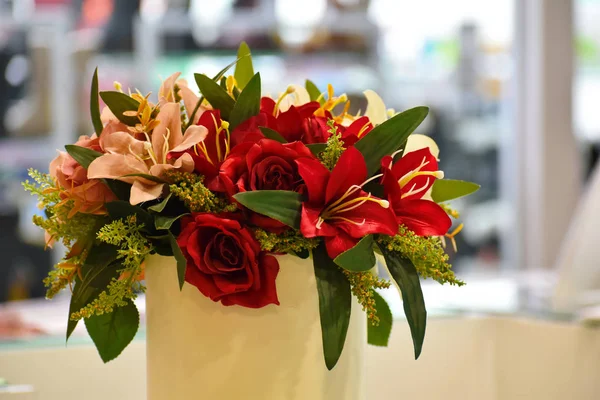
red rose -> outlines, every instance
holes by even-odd
[[[220,301],[224,306],[236,305],[252,308],[260,308],[270,304],[279,304],[275,284],[279,266],[276,258],[261,251],[259,243],[248,229],[240,224],[232,214],[220,214],[198,213],[182,219],[182,230],[177,241],[187,260],[187,264],[185,280],[198,288],[200,292],[215,302]]]
[[[322,143],[326,143],[330,136],[328,122],[328,118],[312,116],[305,119],[302,125],[304,132],[302,139],[303,142],[307,144]],[[340,131],[339,128],[343,128],[339,125],[337,123],[338,127],[338,132]]]
[[[261,112],[258,115],[251,117],[237,126],[231,133],[231,145],[235,146],[241,143],[248,142],[255,143],[264,138],[264,136],[259,127],[266,127],[272,129],[277,129],[277,124],[274,116]]]
[[[298,141],[304,141],[304,136],[303,121],[313,115],[314,113],[320,106],[318,102],[314,101],[298,106],[291,105],[288,110],[281,112],[275,109],[276,105],[275,101],[269,98],[261,98],[261,112],[275,116],[276,123],[276,127],[271,127],[275,130],[289,142]]]
[[[270,139],[263,139],[252,145],[248,149],[244,147],[234,148],[231,155],[221,166],[220,178],[224,185],[228,194],[232,196],[239,192],[259,190],[286,190],[304,193],[306,186],[298,172],[298,167],[295,161],[299,159],[304,158],[316,160],[313,154],[304,144],[297,142],[283,144]],[[252,223],[265,229],[274,230],[287,228],[284,224],[270,218],[250,212],[250,219]]]

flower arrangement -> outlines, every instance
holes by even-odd
[[[140,92],[124,92],[118,83],[115,91],[98,92],[97,70],[92,80],[90,109],[95,134],[81,137],[51,162],[48,175],[31,169],[32,182],[24,182],[25,189],[38,196],[46,216],[34,216],[34,223],[45,230],[48,247],[59,240],[68,250],[46,279],[48,299],[68,286],[72,294],[68,319],[67,340],[81,318],[105,363],[118,356],[138,332],[139,315],[133,301],[144,289],[144,260],[153,253],[176,258],[179,285],[192,284],[206,297],[225,306],[257,308],[277,306],[278,256],[286,254],[313,260],[320,307],[325,364],[333,369],[342,351],[350,317],[351,296],[355,296],[367,314],[369,344],[387,346],[392,324],[391,310],[375,289],[398,285],[418,358],[425,334],[426,312],[419,277],[456,285],[464,284],[453,275],[445,250],[445,237],[452,241],[462,226],[448,233],[458,213],[442,203],[474,192],[479,186],[468,182],[444,179],[438,168],[438,147],[427,136],[412,134],[429,112],[424,106],[397,113],[386,109],[382,99],[372,91],[364,92],[369,103],[364,115],[350,115],[347,95],[336,96],[331,86],[323,93],[308,79],[304,87],[291,85],[277,99],[261,95],[261,75],[254,72],[249,48],[242,42],[237,59],[213,78],[195,74],[201,98],[176,73],[161,83],[156,104]],[[388,270],[391,282],[376,276],[376,254]],[[106,105],[100,113],[99,96]]]

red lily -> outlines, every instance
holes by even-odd
[[[446,234],[451,225],[451,221],[446,212],[437,203],[422,198],[431,187],[437,178],[443,178],[443,173],[438,168],[438,164],[436,159],[426,147],[406,154],[394,164],[392,156],[387,156],[382,159],[382,170],[383,174],[382,183],[398,222],[417,234],[421,236],[438,236]]]
[[[388,201],[377,198],[362,190],[362,185],[366,184],[367,170],[363,155],[352,146],[343,153],[335,167],[331,172],[317,160],[306,158],[296,160],[298,171],[306,184],[309,200],[303,203],[300,230],[305,237],[324,237],[328,254],[332,259],[356,245],[360,239],[369,234],[378,233],[393,235],[397,233],[398,227],[394,214],[389,206]]]
[[[353,145],[373,129],[373,125],[367,115],[359,118],[354,121],[346,128],[342,132],[342,139],[347,147]]]

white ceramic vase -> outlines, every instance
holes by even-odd
[[[276,282],[280,306],[270,305],[260,309],[252,309],[236,306],[226,307],[205,297],[193,286],[186,283],[180,293],[178,286],[175,259],[166,257],[152,256],[147,261],[146,275],[147,351],[147,387],[149,400],[239,400],[364,400],[366,396],[365,377],[366,318],[359,305],[353,300],[352,316],[344,350],[338,363],[332,371],[328,371],[324,363],[317,292],[312,259],[303,260],[292,256],[279,256],[280,271]]]

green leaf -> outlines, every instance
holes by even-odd
[[[186,270],[187,266],[187,261],[180,248],[175,237],[172,233],[169,233],[169,240],[171,247],[174,258],[175,257],[177,264],[177,270],[179,286],[180,290],[181,290],[185,281]]]
[[[95,151],[91,149],[75,145],[66,145],[65,148],[68,154],[83,167],[87,169],[93,160],[103,155],[102,153]]]
[[[239,88],[239,89],[243,90],[250,81],[254,75],[254,71],[250,48],[249,47],[246,42],[242,41],[240,45],[238,50],[237,55],[239,61],[237,62],[234,74],[235,79]]]
[[[122,181],[111,179],[104,179],[104,181],[112,192],[113,192],[118,199],[122,201],[129,201],[131,189],[132,185]]]
[[[402,295],[404,311],[410,328],[414,347],[415,359],[418,359],[422,349],[426,328],[427,314],[419,277],[415,267],[409,259],[396,252],[388,250],[384,245],[379,247],[385,259],[387,268],[394,281],[398,286]]]
[[[172,193],[169,193],[166,198],[165,198],[158,203],[152,206],[148,207],[148,211],[149,210],[159,213],[162,212],[168,203],[172,196]]]
[[[393,317],[389,306],[383,297],[377,292],[373,290],[373,296],[375,303],[376,314],[379,319],[379,325],[375,326],[368,321],[368,343],[372,345],[387,347],[393,323]]]
[[[221,112],[221,117],[226,120],[229,120],[230,114],[234,106],[235,102],[224,89],[220,87],[216,82],[205,75],[201,74],[195,74],[195,80],[202,94],[215,109],[219,109]]]
[[[262,190],[258,191],[252,191],[239,193],[233,196],[233,198],[249,209],[258,213],[272,218],[295,229],[299,229],[300,225],[301,208],[302,204],[302,196],[296,192],[279,190]]]
[[[310,257],[310,253],[308,249],[302,249],[301,251],[294,253],[296,256],[302,259],[307,259]]]
[[[174,216],[167,216],[159,215],[155,216],[155,228],[158,230],[169,230],[173,224],[175,222],[182,217],[190,214],[180,214],[182,215]]]
[[[357,272],[368,271],[375,265],[376,261],[373,249],[373,235],[367,235],[360,240],[355,246],[337,256],[334,261],[337,265],[349,271]]]
[[[100,136],[103,130],[103,124],[101,120],[101,116],[99,106],[99,96],[98,73],[98,68],[96,68],[94,72],[91,85],[90,96],[90,113],[94,129],[98,137]]]
[[[129,174],[121,176],[121,178],[126,177],[140,177],[151,181],[157,183],[161,184],[163,183],[167,183],[166,181],[156,176],[151,175],[149,174],[139,173],[135,173],[133,174]]]
[[[124,112],[129,111],[137,111],[139,107],[139,102],[124,93],[115,91],[106,91],[100,92],[100,96],[108,107],[121,122],[129,126],[135,126],[140,120],[136,117],[123,115]]]
[[[350,319],[352,298],[350,284],[340,268],[329,258],[322,242],[313,252],[313,260],[318,293],[323,348],[326,367],[330,370],[334,368],[340,357],[344,346]]]
[[[364,156],[368,171],[368,177],[380,170],[381,166],[381,159],[386,155],[390,155],[400,148],[406,141],[409,135],[418,127],[428,114],[429,109],[426,107],[416,107],[400,113],[376,127],[354,145]]]
[[[316,157],[318,157],[320,153],[321,153],[326,149],[327,145],[326,143],[318,143],[314,144],[310,144],[306,145]]]
[[[443,202],[469,195],[477,191],[480,187],[480,185],[470,182],[459,180],[437,179],[432,186],[432,191],[431,195],[433,200],[437,203]]]
[[[139,313],[134,303],[129,300],[125,306],[117,307],[110,313],[100,315],[96,315],[86,319],[85,324],[88,332],[94,343],[103,362],[106,363],[114,359],[121,354],[121,353],[134,338],[139,328]]]
[[[240,94],[231,112],[230,119],[230,131],[249,118],[258,114],[260,110],[261,88],[261,82],[260,73],[256,73],[247,84],[244,89]]]
[[[322,105],[325,101],[323,97],[321,97],[321,92],[318,88],[312,81],[307,79],[305,82],[305,87],[309,95],[311,101],[319,101],[321,105]]]
[[[274,130],[270,128],[266,127],[259,127],[259,128],[264,136],[269,139],[274,140],[280,143],[287,143],[287,140],[277,132]]]
[[[119,264],[114,262],[117,258],[117,247],[103,243],[102,244],[92,247],[81,270],[82,278],[76,277],[69,308],[69,315],[67,327],[66,339],[68,340],[75,328],[78,322],[70,318],[71,314],[79,311],[97,298],[99,294],[103,291],[113,278],[118,277]]]

